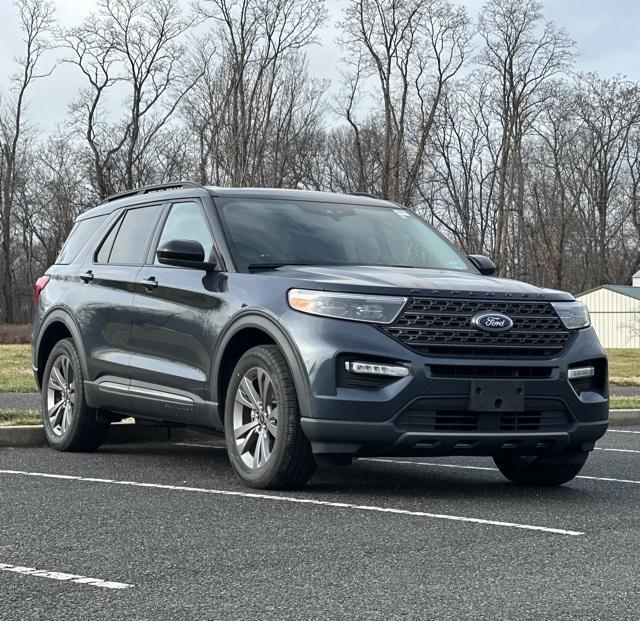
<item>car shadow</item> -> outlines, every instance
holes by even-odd
[[[381,502],[391,500],[436,499],[470,499],[484,501],[525,501],[538,504],[549,500],[560,499],[565,503],[575,501],[581,503],[599,495],[589,489],[579,488],[571,483],[558,487],[523,487],[512,484],[496,471],[446,468],[384,462],[356,460],[349,467],[319,468],[309,482],[299,490],[282,492],[274,490],[269,494],[318,496],[353,503],[366,498],[369,504],[377,496]],[[156,443],[141,445],[107,445],[99,451],[104,454],[137,456],[137,464],[143,465],[145,456],[155,458],[149,465],[150,471],[161,458],[163,473],[172,468],[180,480],[199,486],[229,484],[235,489],[250,491],[235,477],[224,446],[195,446],[191,444]]]

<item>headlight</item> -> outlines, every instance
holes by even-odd
[[[406,302],[408,298],[389,296],[377,296],[349,294],[309,290],[293,289],[288,292],[288,299],[290,307],[304,313],[343,319],[382,324],[390,324],[396,319]]]
[[[558,302],[552,303],[552,305],[567,329],[575,329],[588,327],[590,324],[590,320],[589,313],[586,306],[583,302],[576,301],[572,302]]]

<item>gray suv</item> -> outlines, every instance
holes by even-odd
[[[55,264],[36,282],[36,307],[33,325],[33,369],[42,394],[43,421],[50,446],[63,451],[91,451],[101,444],[111,422],[130,417],[224,434],[232,466],[246,485],[262,488],[291,488],[307,482],[317,466],[346,465],[359,456],[386,455],[422,456],[491,455],[503,475],[518,484],[559,485],[575,477],[608,425],[607,361],[583,305],[569,294],[492,276],[496,266],[486,256],[464,256],[410,210],[372,196],[269,189],[222,189],[185,182],[142,188],[112,196],[79,217]]]

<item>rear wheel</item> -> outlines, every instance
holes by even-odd
[[[578,475],[587,459],[588,453],[573,456],[565,462],[554,462],[546,461],[539,456],[508,456],[494,457],[494,462],[502,474],[508,479],[517,485],[530,486],[558,486],[570,481]]]
[[[43,377],[42,390],[42,414],[45,433],[50,446],[60,451],[92,451],[97,449],[104,439],[108,429],[108,422],[99,420],[96,410],[87,406],[84,395],[84,381],[79,357],[73,341],[69,339],[63,339],[54,346],[48,358]]]
[[[315,469],[315,463],[310,445],[302,431],[297,397],[290,369],[284,357],[278,348],[272,345],[262,345],[253,348],[245,353],[238,362],[229,385],[225,406],[225,438],[232,466],[244,483],[252,487],[267,489],[282,489],[300,487],[311,477]]]

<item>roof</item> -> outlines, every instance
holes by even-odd
[[[267,199],[282,199],[355,204],[400,207],[395,203],[363,193],[345,194],[319,191],[296,189],[272,188],[229,188],[206,186],[214,197],[260,198]]]
[[[227,188],[208,186],[187,182],[178,182],[164,186],[148,186],[144,188],[140,188],[109,197],[99,205],[79,215],[77,220],[108,214],[124,206],[170,201],[185,196],[204,196],[209,195],[222,198],[243,198],[282,199],[338,203],[347,203],[353,205],[381,206],[397,208],[402,207],[390,201],[361,194],[344,194],[316,191],[275,188]]]
[[[634,274],[633,274],[632,278],[640,278],[640,270],[639,270]]]
[[[640,300],[640,287],[629,286],[621,285],[601,285],[601,286],[594,288],[576,295],[576,298],[578,298],[601,289],[606,289],[625,296]]]

